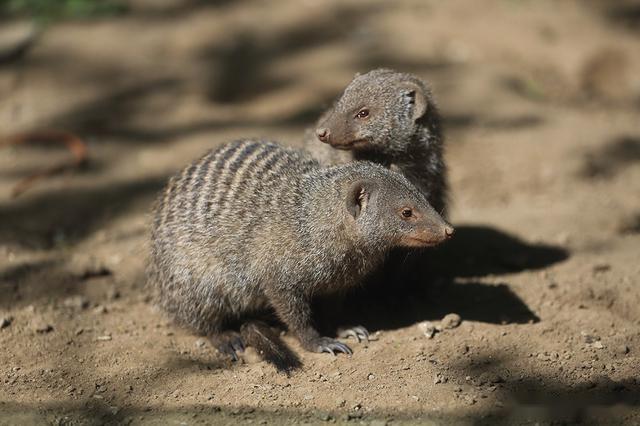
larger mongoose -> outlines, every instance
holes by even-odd
[[[152,226],[149,283],[156,291],[157,303],[179,323],[211,337],[217,349],[235,358],[256,330],[255,324],[232,331],[233,324],[246,323],[257,313],[271,308],[299,340],[304,349],[315,352],[352,352],[347,346],[332,338],[320,336],[312,323],[310,303],[313,296],[342,291],[360,283],[365,275],[380,263],[390,248],[398,246],[424,247],[434,245],[448,238],[454,231],[427,202],[422,194],[401,175],[369,162],[357,162],[325,169],[304,152],[282,147],[275,143],[250,140],[243,140],[227,144],[208,153],[171,178],[156,206]]]
[[[320,117],[315,130],[306,132],[304,144],[307,150],[324,165],[340,164],[356,160],[368,160],[398,170],[423,192],[432,206],[441,214],[446,215],[447,199],[447,186],[446,169],[443,157],[443,145],[440,116],[429,87],[416,76],[387,69],[378,69],[359,75],[352,80],[336,103]]]

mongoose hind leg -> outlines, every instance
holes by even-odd
[[[239,360],[238,354],[243,354],[245,347],[245,345],[241,336],[238,332],[229,330],[219,333],[210,335],[209,338],[214,347],[222,354],[230,357],[234,362]]]

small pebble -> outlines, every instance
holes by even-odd
[[[1,317],[0,320],[0,329],[3,329],[10,326],[13,320],[13,317],[9,316],[5,317]]]
[[[36,322],[32,326],[34,331],[41,334],[45,334],[50,332],[53,331],[53,327],[51,324],[44,322]]]
[[[581,334],[583,337],[585,343],[590,344],[600,340],[600,337],[588,334],[587,332],[583,331],[582,330]]]
[[[99,314],[105,314],[109,311],[108,310],[105,305],[98,305],[93,309],[93,313],[98,315]]]
[[[116,300],[120,298],[121,296],[120,292],[115,288],[110,288],[107,293],[107,298],[110,300]]]
[[[96,337],[96,341],[110,341],[112,340],[112,336],[110,335],[104,335]]]
[[[319,411],[315,413],[315,415],[319,420],[324,421],[330,421],[332,418],[330,414],[324,411]]]
[[[433,338],[436,332],[436,326],[432,323],[428,321],[425,321],[418,324],[419,329],[422,331],[425,336],[429,339]]]
[[[441,320],[443,328],[448,329],[452,329],[458,327],[461,323],[461,318],[458,314],[452,313],[445,315],[445,317]]]
[[[595,273],[605,272],[610,270],[611,269],[611,265],[606,263],[598,263],[600,264],[596,264],[592,267],[592,271]]]
[[[88,308],[90,304],[89,300],[86,297],[79,295],[73,296],[66,298],[63,302],[63,306],[67,308],[77,309],[78,310],[82,310]]]

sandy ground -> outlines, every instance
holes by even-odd
[[[86,168],[43,180],[14,201],[10,189],[23,177],[69,156],[61,147],[24,146],[2,147],[0,162],[0,424],[298,424],[455,424],[640,423],[640,39],[638,2],[570,1],[313,1],[247,2],[137,1],[127,17],[112,20],[61,23],[50,28],[23,57],[0,65],[0,130],[5,134],[42,128],[64,128],[88,140],[91,158]],[[445,117],[456,238],[426,255],[430,267],[419,287],[391,283],[383,290],[363,290],[350,301],[353,316],[378,336],[367,345],[352,343],[353,357],[303,353],[291,337],[285,339],[302,357],[304,369],[287,378],[249,352],[243,364],[232,365],[217,355],[208,342],[172,325],[147,303],[143,273],[150,203],[170,174],[215,144],[244,136],[263,136],[297,146],[303,132],[357,72],[384,66],[415,73],[431,83]],[[439,323],[447,313],[459,314],[463,323],[426,339],[418,323]]]

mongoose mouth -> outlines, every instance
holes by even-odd
[[[402,240],[402,244],[407,247],[432,247],[437,245],[444,241],[444,239],[439,239],[429,240],[412,237],[407,237]]]
[[[369,144],[368,140],[364,139],[355,139],[357,140],[352,140],[345,143],[335,143],[331,144],[334,148],[344,150],[349,150],[363,148],[367,147]]]

